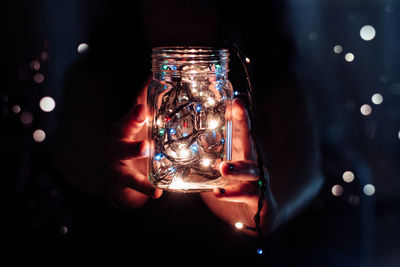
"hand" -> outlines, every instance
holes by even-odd
[[[162,195],[162,190],[154,187],[148,180],[147,176],[148,144],[146,140],[146,121],[147,113],[145,104],[137,104],[118,122],[112,127],[109,154],[109,166],[108,166],[106,191],[109,199],[114,206],[120,209],[125,209],[138,208],[145,204],[148,198],[158,198]]]
[[[214,189],[213,193],[218,201],[230,203],[239,203],[241,206],[245,205],[244,218],[232,218],[228,215],[220,216],[231,222],[240,221],[249,223],[249,226],[254,226],[254,221],[250,221],[258,210],[258,201],[260,194],[260,187],[258,183],[259,177],[259,171],[257,163],[257,157],[254,146],[250,134],[250,122],[248,113],[243,102],[239,99],[235,99],[232,106],[233,134],[232,148],[233,152],[233,156],[232,161],[225,161],[220,164],[220,171],[222,176],[227,179],[237,182],[232,185],[222,188]],[[269,232],[275,226],[278,210],[277,205],[270,189],[268,171],[264,166],[264,178],[267,186],[264,195],[264,205],[261,214],[261,226]],[[216,212],[221,212],[222,209],[218,208]],[[210,200],[205,202],[210,205]],[[231,208],[234,204],[229,204]]]

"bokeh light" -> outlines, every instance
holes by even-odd
[[[38,129],[33,132],[33,137],[34,141],[39,142],[43,142],[45,140],[46,136],[45,132],[41,129]]]
[[[17,114],[21,112],[21,107],[18,105],[14,105],[12,108],[13,113]]]
[[[350,205],[355,206],[357,206],[360,202],[360,197],[356,195],[351,195],[348,200]]]
[[[351,183],[354,179],[354,173],[350,171],[345,171],[342,176],[343,180],[348,183]]]
[[[342,186],[337,184],[338,185],[334,185],[331,190],[331,191],[333,195],[338,197],[338,196],[342,195],[343,191],[343,187]]]
[[[44,80],[45,79],[43,74],[39,73],[38,73],[34,75],[33,78],[33,79],[35,83],[39,83],[39,84],[43,82]]]
[[[21,112],[20,118],[21,122],[26,125],[31,124],[33,121],[33,114],[31,112],[27,111],[22,113]]]
[[[366,184],[363,188],[363,191],[365,195],[370,196],[374,195],[375,193],[375,189],[374,185],[370,184]]]
[[[333,51],[335,52],[333,53],[339,54],[343,51],[343,47],[340,45],[335,45]]]
[[[352,62],[355,58],[354,54],[349,52],[350,53],[346,53],[345,56],[345,60],[348,62]]]
[[[365,104],[361,106],[360,111],[362,115],[366,116],[370,115],[372,111],[372,107],[370,105],[366,104]]]
[[[83,53],[87,51],[88,51],[89,47],[88,44],[84,43],[82,43],[78,45],[77,49],[78,53]]]
[[[41,99],[39,103],[40,108],[45,112],[50,112],[54,110],[56,104],[54,99],[52,97],[46,96]]]
[[[376,32],[374,27],[370,25],[364,25],[360,30],[360,35],[362,39],[366,41],[369,41],[375,38]]]
[[[235,226],[237,229],[242,229],[243,227],[243,223],[239,222],[237,222],[236,221]]]
[[[383,101],[383,97],[381,94],[377,93],[376,93],[372,96],[371,101],[376,105],[378,105],[382,103]]]

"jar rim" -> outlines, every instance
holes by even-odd
[[[198,56],[202,56],[219,54],[221,56],[229,56],[229,50],[225,48],[218,48],[206,46],[163,46],[161,47],[156,47],[152,49],[152,51],[153,55],[170,54],[178,54],[195,57]]]

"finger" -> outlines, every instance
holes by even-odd
[[[251,140],[250,131],[250,126],[251,128],[250,122],[249,115],[246,109],[243,101],[239,99],[234,99],[232,106],[233,133],[233,137],[234,141],[232,142],[234,151],[235,151],[236,159],[244,159],[255,160],[253,150],[253,145]]]
[[[244,160],[240,161],[228,161],[230,162],[225,161],[220,164],[220,171],[223,177],[225,177],[229,179],[241,181],[258,181],[259,179],[259,174],[258,165],[256,162],[247,160]]]
[[[231,202],[255,203],[257,203],[259,196],[259,187],[257,182],[244,182],[239,184],[223,187],[225,188],[217,188],[213,190],[215,197],[221,200]]]
[[[133,158],[137,158],[148,157],[149,153],[149,146],[147,141],[146,140],[138,141],[120,140],[116,140],[116,141],[112,143],[110,150],[110,155],[113,159],[124,160]]]
[[[115,133],[115,137],[119,139],[130,139],[142,129],[145,124],[147,112],[146,110],[146,106],[143,104],[139,104],[135,106],[116,124],[114,132]]]
[[[162,190],[153,186],[148,180],[147,177],[140,173],[136,172],[135,173],[125,174],[123,178],[125,185],[139,192],[148,196],[148,197],[155,198],[155,199],[161,197],[162,194]]]
[[[116,208],[120,210],[127,210],[141,207],[146,202],[148,198],[146,195],[132,189],[121,184],[116,184],[118,185],[115,185],[112,192],[111,191],[110,200],[111,204]]]

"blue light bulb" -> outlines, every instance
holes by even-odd
[[[201,111],[201,105],[197,105],[196,107],[196,111],[199,112]]]
[[[262,255],[263,254],[263,250],[260,248],[258,249],[257,250],[257,254]]]
[[[161,153],[157,153],[159,154],[156,154],[155,159],[156,160],[158,161],[161,160],[161,159],[163,155]]]

